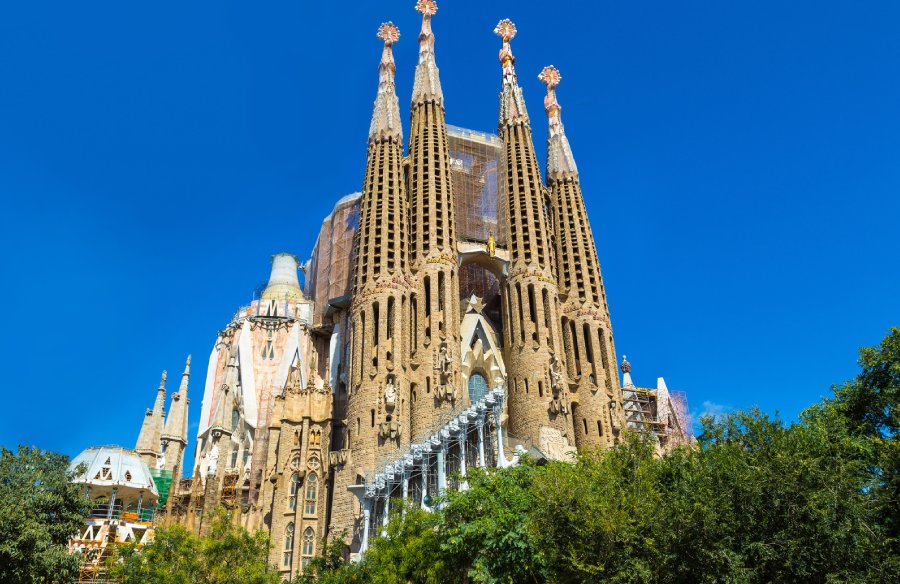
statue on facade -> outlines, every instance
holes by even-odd
[[[211,477],[216,475],[218,464],[219,455],[219,451],[218,444],[215,444],[210,451],[208,456],[207,463],[207,476]]]
[[[496,241],[494,236],[493,231],[490,231],[487,241],[487,250],[489,257],[495,257],[496,251]]]
[[[551,389],[554,395],[559,393],[564,389],[563,380],[562,367],[560,359],[554,354],[552,354],[550,362],[550,371]]]
[[[443,343],[439,350],[438,367],[442,383],[447,383],[452,375],[452,360],[450,356],[447,344]]]
[[[393,377],[388,377],[384,391],[385,404],[388,409],[392,409],[395,405],[396,401],[396,389],[394,384]]]

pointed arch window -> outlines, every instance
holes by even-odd
[[[310,515],[315,515],[317,508],[317,475],[314,473],[310,473],[307,478],[306,484],[304,513]]]
[[[294,536],[295,524],[291,521],[287,526],[285,532],[285,541],[283,549],[283,567],[290,567],[292,563],[292,559],[294,543]]]
[[[311,526],[304,531],[301,553],[302,557],[301,561],[302,569],[305,572],[307,565],[312,558],[315,552],[315,533]]]
[[[483,373],[476,371],[471,374],[468,380],[468,386],[469,400],[471,404],[475,403],[487,394],[488,386],[487,381]]]
[[[295,473],[291,478],[289,496],[288,503],[290,511],[295,511],[297,507],[297,501],[298,495],[300,488],[300,479],[299,475]]]

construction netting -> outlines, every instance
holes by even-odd
[[[314,323],[321,323],[323,314],[328,306],[328,301],[350,294],[352,286],[354,251],[354,238],[359,222],[360,193],[356,193],[344,197],[338,201],[330,215],[323,221],[306,275],[306,295],[315,301]]]
[[[504,246],[507,216],[504,192],[499,180],[499,169],[502,153],[502,141],[495,135],[448,125],[448,142],[450,153],[456,224],[458,240],[485,243],[492,233],[498,246]],[[354,237],[359,224],[360,194],[356,193],[342,198],[323,222],[306,274],[306,295],[315,302],[314,323],[320,323],[330,301],[351,294],[354,263]],[[499,298],[499,284],[492,274],[473,267],[461,273],[461,296],[467,297],[473,293],[489,302],[494,297]]]
[[[695,439],[692,418],[688,406],[687,397],[685,391],[670,391],[670,401],[672,408],[672,412],[676,418],[680,431],[678,438],[679,443],[693,443]]]
[[[162,507],[166,504],[170,490],[173,478],[173,472],[168,470],[156,469],[150,469],[150,473],[159,493],[158,507]]]
[[[504,246],[507,216],[502,187],[499,180],[499,167],[502,155],[502,141],[495,135],[448,125],[448,142],[449,146],[457,233],[460,241],[486,242],[492,232],[498,245]]]

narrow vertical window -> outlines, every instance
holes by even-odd
[[[285,532],[285,541],[283,549],[283,566],[289,568],[292,563],[293,548],[294,540],[294,523],[290,522],[287,526]]]
[[[316,513],[317,505],[317,476],[314,472],[308,475],[306,483],[305,500],[304,513],[308,515],[313,515]]]
[[[294,474],[291,478],[289,495],[288,504],[289,510],[295,511],[297,507],[297,502],[298,494],[300,486],[300,478],[298,474]]]
[[[395,304],[395,300],[393,296],[388,298],[387,319],[386,339],[390,340],[393,336],[394,328]]]
[[[301,567],[304,572],[308,564],[314,555],[315,551],[315,535],[312,528],[308,527],[304,532],[301,553],[302,557],[301,562]]]

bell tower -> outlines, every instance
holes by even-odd
[[[395,68],[392,47],[400,35],[398,28],[390,22],[380,25],[378,36],[384,44],[379,70],[379,83],[368,139],[368,153],[361,202],[353,300],[350,310],[352,333],[350,393],[348,397],[346,425],[347,443],[353,455],[338,469],[335,480],[335,491],[344,494],[349,486],[365,480],[379,463],[409,444],[409,378],[407,372],[407,337],[402,316],[408,308],[410,293],[414,287],[408,272],[407,201],[403,171],[402,129],[395,86]],[[344,496],[336,505],[332,521],[339,534],[342,528],[351,530],[357,515],[352,498]]]
[[[550,193],[557,235],[556,247],[557,269],[561,308],[561,327],[566,352],[567,374],[575,389],[572,395],[572,410],[576,444],[579,449],[587,447],[611,446],[621,427],[622,417],[622,397],[618,379],[609,311],[595,245],[582,194],[579,175],[561,119],[561,108],[556,97],[556,88],[561,80],[560,72],[551,65],[543,69],[538,78],[548,87],[544,103],[549,122],[547,166],[547,183]]]
[[[443,97],[434,50],[435,39],[431,27],[432,16],[438,11],[434,0],[418,0],[416,10],[422,14],[422,25],[419,37],[419,60],[416,68],[411,106],[408,185],[411,218],[410,233],[410,259],[417,283],[416,291],[410,297],[410,319],[408,323],[411,339],[410,347],[414,384],[411,389],[411,433],[417,437],[431,429],[442,413],[449,411],[461,396],[459,389],[460,314],[457,246],[448,141]]]
[[[508,381],[509,432],[514,438],[529,439],[549,457],[565,458],[574,448],[569,410],[568,388],[562,377],[562,345],[560,339],[557,288],[555,273],[549,197],[544,188],[535,154],[530,121],[515,70],[515,61],[510,44],[517,31],[512,21],[502,20],[494,31],[503,40],[499,57],[503,73],[500,100],[499,132],[503,142],[503,159],[501,165],[501,179],[505,184],[509,219],[507,238],[510,254],[509,274],[504,291],[504,321],[508,323],[506,344]]]

